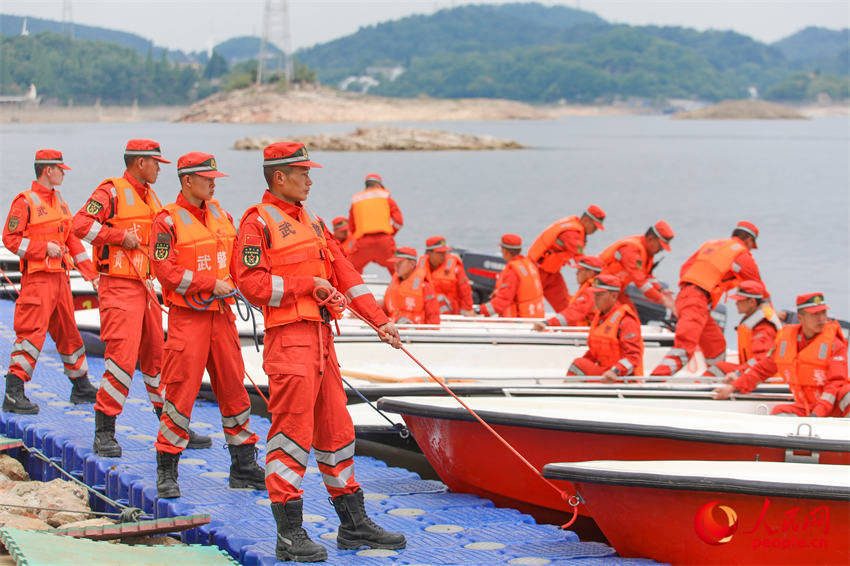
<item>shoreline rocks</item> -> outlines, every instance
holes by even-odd
[[[427,151],[450,150],[506,150],[525,149],[526,147],[514,141],[501,139],[490,136],[482,136],[437,130],[414,128],[398,128],[382,126],[371,128],[358,128],[353,132],[345,134],[325,134],[302,136],[295,138],[247,137],[234,142],[234,150],[259,150],[271,143],[282,141],[297,141],[305,144],[309,150],[336,151]]]
[[[675,119],[698,119],[703,120],[707,119],[726,120],[766,120],[809,119],[794,107],[758,100],[727,100],[714,105],[690,111],[676,113],[671,117]]]

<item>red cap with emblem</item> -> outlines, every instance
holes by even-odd
[[[172,163],[168,160],[162,158],[160,146],[158,142],[147,139],[132,139],[127,142],[124,154],[125,157],[150,157],[162,163]]]
[[[71,170],[71,168],[64,164],[63,156],[61,152],[54,149],[41,149],[36,152],[34,162],[35,165],[54,165],[65,170]]]
[[[823,293],[819,292],[800,295],[797,297],[796,302],[797,310],[813,313],[829,309],[831,308],[826,305]]]
[[[322,166],[310,160],[308,153],[304,144],[295,142],[279,142],[268,145],[264,150],[264,156],[263,167],[271,167],[283,165],[322,168]]]
[[[181,156],[178,160],[177,165],[177,172],[178,176],[189,174],[194,174],[205,177],[212,178],[223,177],[227,175],[218,171],[215,159],[213,155],[200,152],[191,152]]]
[[[604,210],[600,207],[596,205],[590,205],[584,213],[586,215],[592,220],[599,230],[604,230],[603,222],[606,217]]]
[[[441,236],[432,236],[426,240],[425,245],[425,252],[449,252],[452,248],[447,246],[445,237]]]
[[[760,281],[750,280],[745,280],[740,284],[737,292],[728,296],[729,298],[736,301],[749,299],[751,298],[759,300],[763,300],[766,295],[766,288]]]
[[[600,273],[603,271],[604,265],[601,259],[595,256],[583,255],[576,258],[576,264],[570,267],[586,269]]]
[[[746,221],[741,221],[737,223],[735,230],[741,230],[747,233],[752,236],[753,240],[753,248],[757,249],[758,247],[756,243],[759,233],[758,229],[753,223]]]
[[[521,250],[522,246],[522,241],[521,237],[515,234],[505,234],[501,237],[501,241],[500,243],[501,247],[512,250]]]
[[[588,288],[594,292],[608,291],[620,293],[622,287],[622,283],[619,277],[608,274],[605,274],[595,277],[592,286]]]
[[[395,250],[393,257],[392,257],[387,261],[393,262],[397,262],[406,259],[417,261],[418,257],[417,251],[411,247],[400,247]]]
[[[339,217],[335,217],[332,221],[332,225],[334,229],[336,229],[342,227],[347,226],[349,221],[348,218],[341,216],[337,216]]]
[[[669,251],[671,250],[670,242],[674,237],[674,233],[672,229],[666,221],[660,220],[653,225],[650,229],[657,238],[660,244],[664,250]]]

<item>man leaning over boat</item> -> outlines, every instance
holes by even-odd
[[[778,373],[788,384],[794,397],[794,403],[778,405],[773,408],[772,413],[793,416],[828,417],[847,417],[850,412],[850,380],[848,376],[848,345],[838,321],[828,320],[826,312],[829,308],[822,293],[808,293],[797,297],[796,303],[800,322],[786,326],[779,331],[776,341],[768,355],[745,372],[731,384],[726,384],[714,390],[715,399],[726,399],[735,391],[746,393],[751,391],[761,382]]]

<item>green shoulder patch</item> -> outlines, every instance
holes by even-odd
[[[103,205],[99,202],[91,198],[86,205],[86,212],[92,215],[96,215],[103,209]]]
[[[255,267],[259,264],[260,260],[261,248],[258,246],[247,246],[247,245],[243,247],[242,260],[244,265],[248,267]]]
[[[10,216],[8,222],[8,229],[10,232],[16,230],[16,229],[19,225],[20,219],[16,216]]]
[[[154,258],[159,261],[167,259],[170,253],[170,242],[156,242],[154,249]]]

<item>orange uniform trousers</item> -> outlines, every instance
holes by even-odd
[[[154,406],[160,409],[163,405],[160,374],[163,345],[162,312],[159,305],[146,290],[145,285],[138,280],[104,275],[100,276],[99,293],[101,328],[101,338],[106,344],[104,356],[105,369],[98,393],[95,409],[111,416],[120,414],[129,391],[133,374],[138,362],[149,397]]]
[[[834,417],[845,418],[850,416],[850,385],[846,385],[837,391],[836,400],[830,413],[824,417]],[[794,403],[777,405],[773,407],[771,414],[790,414],[803,417],[810,417],[813,407],[801,402],[794,401]]]
[[[352,250],[348,255],[348,259],[360,274],[367,264],[374,262],[386,268],[391,276],[394,274],[394,266],[389,260],[394,254],[396,247],[394,238],[391,234],[377,233],[375,234],[367,234],[358,239],[354,242]]]
[[[65,374],[71,379],[87,375],[88,367],[83,343],[75,322],[73,301],[68,276],[65,272],[35,272],[22,274],[20,294],[15,304],[14,327],[16,338],[10,357],[9,372],[26,382],[30,380],[48,332],[54,340],[63,363]]]
[[[569,292],[565,281],[560,271],[553,273],[538,269],[543,290],[544,297],[556,312],[560,312],[568,307],[569,303]]]
[[[347,398],[343,387],[330,327],[322,323],[304,320],[266,329],[264,351],[264,368],[269,380],[269,410],[272,415],[266,450],[266,485],[271,501],[283,503],[301,498],[303,492],[300,485],[307,466],[309,452],[312,447],[328,493],[333,497],[356,492],[359,486],[354,477],[354,465],[355,437],[353,424],[346,407]]]
[[[711,316],[711,307],[708,293],[700,288],[690,284],[686,284],[680,289],[675,302],[678,314],[673,348],[668,352],[656,368],[652,371],[651,375],[669,376],[674,374],[686,366],[698,346],[702,349],[709,370],[717,363],[725,359],[726,343],[723,331]]]
[[[219,405],[226,444],[230,445],[257,444],[258,436],[249,430],[250,400],[243,383],[245,370],[234,314],[228,305],[200,312],[181,306],[170,306],[168,317],[168,337],[165,343],[162,370],[162,380],[164,387],[164,404],[158,436],[155,445],[158,452],[181,453],[189,443],[189,424],[194,404],[200,390],[205,367],[209,373],[211,386]]]
[[[571,371],[573,366],[582,371],[584,376],[601,376],[608,368],[604,367],[588,358],[580,357],[574,360],[567,372],[568,377],[569,376],[581,375]]]

